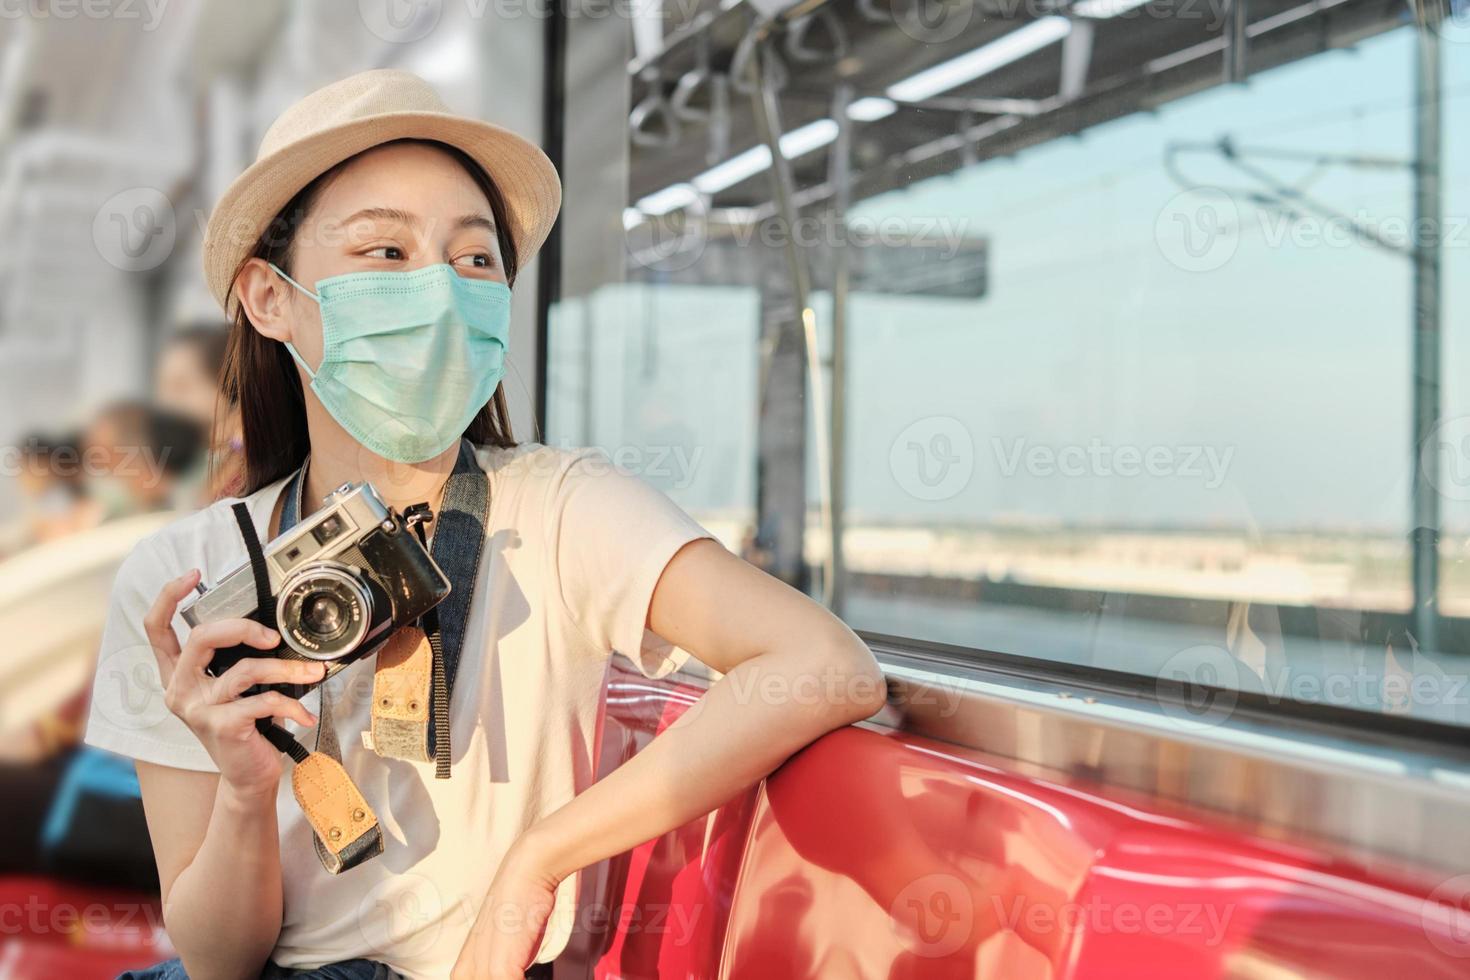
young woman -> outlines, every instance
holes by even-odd
[[[575,918],[577,871],[698,817],[750,785],[822,733],[869,715],[882,704],[882,677],[866,646],[823,608],[729,553],[666,497],[597,453],[513,441],[501,378],[510,286],[546,236],[560,203],[559,180],[544,155],[521,137],[450,113],[423,81],[400,71],[372,71],[331,85],[290,108],[266,134],[260,157],[221,198],[205,237],[209,286],[234,320],[224,390],[240,413],[245,455],[244,507],[263,543],[310,515],[336,486],[365,480],[397,511],[425,501],[435,509],[429,546],[459,577],[444,611],[434,687],[447,686],[447,755],[431,723],[432,759],[384,745],[378,706],[387,653],[357,661],[298,700],[254,685],[323,681],[321,662],[249,657],[216,678],[205,670],[216,650],[240,645],[277,650],[279,633],[246,618],[187,627],[179,612],[202,579],[210,587],[248,558],[232,500],[223,500],[141,542],[119,571],[99,668],[87,740],[136,759],[163,891],[166,926],[180,957],[142,977],[519,977],[561,951]],[[723,675],[695,708],[614,773],[593,784],[597,730],[608,658],[616,650],[653,678],[670,673],[689,653]],[[327,810],[375,824],[382,853],[335,875],[323,865],[363,857],[341,841]],[[293,765],[256,724],[273,719],[316,753]],[[325,791],[315,781],[336,754],[354,789]],[[486,486],[478,501],[453,488]],[[353,822],[350,840],[374,839]]]

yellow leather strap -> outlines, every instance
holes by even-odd
[[[382,851],[382,842],[376,816],[340,763],[321,752],[314,752],[293,768],[292,783],[295,797],[330,860],[328,870],[336,873]]]
[[[423,630],[406,625],[394,633],[377,653],[371,714],[372,748],[381,756],[421,762],[430,760],[428,730],[430,713],[433,658],[431,645]]]

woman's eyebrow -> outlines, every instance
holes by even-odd
[[[351,225],[361,220],[384,220],[395,221],[409,225],[419,225],[419,220],[416,216],[398,208],[374,207],[361,209],[343,221],[343,225]]]
[[[479,228],[494,234],[495,228],[494,222],[484,214],[476,213],[472,213],[461,216],[455,223],[457,228]]]

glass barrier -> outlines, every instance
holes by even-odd
[[[1470,392],[1464,368],[1470,303],[1470,15],[1458,5],[1428,12],[1429,27],[1376,3],[1083,2],[1041,10],[834,1],[752,15],[745,5],[668,13],[657,38],[632,33],[628,67],[623,261],[619,279],[557,298],[550,323],[548,429],[551,440],[602,445],[664,489],[747,558],[831,604],[857,629],[1449,722],[1470,723]],[[565,153],[575,175],[580,142],[569,129]],[[565,261],[590,246],[564,239]]]

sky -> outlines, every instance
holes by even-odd
[[[1207,152],[1178,157],[1181,181],[1164,169],[1169,144],[1232,137],[1242,148],[1410,160],[1413,36],[1404,28],[1343,51],[1327,53],[1064,139],[870,198],[853,208],[853,220],[940,219],[949,231],[989,241],[990,291],[979,301],[856,294],[850,316],[848,492],[852,519],[930,523],[996,523],[1408,531],[1412,279],[1406,255],[1339,236],[1321,242],[1322,222],[1289,220],[1254,203],[1246,193],[1260,187]],[[754,291],[734,288],[622,285],[562,306],[553,330],[550,441],[678,448],[692,465],[646,474],[692,512],[751,507],[759,308]],[[1445,205],[1451,244],[1445,249],[1444,365],[1446,418],[1470,414],[1470,29],[1445,42]],[[1325,166],[1251,157],[1282,181],[1306,184],[1314,199],[1391,231],[1411,214],[1411,181],[1405,167]],[[1470,487],[1451,486],[1445,501],[1447,521],[1470,527]],[[587,336],[594,346],[591,412],[581,410]],[[828,297],[815,298],[826,349]],[[1202,238],[1211,217],[1222,234]]]

